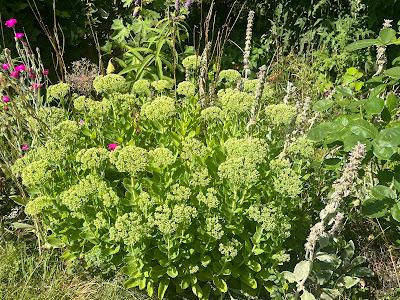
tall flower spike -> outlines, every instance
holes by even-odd
[[[255,101],[252,107],[249,121],[247,125],[247,131],[249,131],[251,127],[251,126],[255,125],[256,121],[257,110],[263,93],[266,79],[266,72],[267,68],[265,64],[260,68],[258,76],[258,82],[256,92]]]
[[[255,11],[250,11],[248,17],[247,23],[246,36],[244,54],[244,78],[247,79],[250,72],[249,60],[251,51],[251,46],[252,34]]]
[[[199,86],[199,93],[200,103],[202,107],[205,107],[206,103],[205,94],[207,73],[208,69],[208,54],[211,48],[211,42],[208,42],[205,47],[200,60],[200,65]]]
[[[361,163],[366,153],[366,148],[364,144],[358,143],[353,149],[349,156],[348,161],[343,170],[342,175],[333,185],[333,193],[331,194],[330,201],[320,213],[320,217],[321,221],[313,226],[307,239],[305,246],[306,254],[306,258],[311,261],[314,257],[314,251],[317,243],[321,237],[336,234],[340,227],[344,216],[338,212],[339,207],[342,201],[345,197],[349,196],[355,180],[357,178]],[[331,228],[328,233],[324,231],[329,225]]]

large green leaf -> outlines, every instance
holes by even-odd
[[[385,216],[388,210],[388,204],[386,200],[380,199],[372,198],[367,200],[363,203],[362,212],[364,216],[371,218],[379,218]]]
[[[301,282],[303,280],[308,277],[311,270],[311,265],[310,261],[301,261],[295,266],[294,271],[294,275],[296,279],[297,282]]]
[[[324,99],[316,102],[313,106],[313,110],[316,112],[323,112],[327,110],[333,106],[334,105],[334,101],[330,99]]]
[[[385,102],[384,99],[383,99],[379,97],[373,97],[366,100],[364,106],[367,113],[367,114],[372,115],[379,114],[383,111]]]
[[[384,198],[397,199],[396,192],[390,188],[386,186],[381,185],[377,185],[372,188],[371,189],[371,194],[374,198],[379,199],[386,199]]]
[[[350,129],[352,133],[358,136],[365,138],[374,138],[377,136],[378,132],[377,128],[371,123],[363,119],[358,119],[360,120],[355,120],[350,123]]]
[[[346,46],[345,50],[349,51],[353,51],[369,47],[374,45],[378,43],[378,40],[376,39],[366,39],[358,41],[357,41],[347,46]]]
[[[360,282],[360,278],[356,277],[346,276],[343,279],[343,283],[346,289],[349,289],[354,286],[358,283]]]
[[[309,292],[305,290],[304,289],[303,293],[300,298],[302,300],[315,300],[315,299],[314,295]]]
[[[213,281],[215,285],[221,293],[226,293],[228,291],[228,287],[226,283],[223,279],[216,276],[215,276],[213,280]]]
[[[379,34],[379,38],[382,43],[387,44],[391,42],[396,39],[396,32],[394,29],[390,28],[382,28]]]
[[[391,212],[392,216],[396,221],[400,222],[400,204],[399,202],[397,203],[391,208]]]
[[[400,67],[395,67],[388,69],[385,71],[384,70],[384,75],[397,79],[400,79]]]
[[[169,284],[169,278],[163,278],[160,283],[158,287],[158,298],[161,300],[164,298],[165,293],[168,288]]]

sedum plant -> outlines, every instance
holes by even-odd
[[[304,162],[312,156],[312,144],[301,137],[298,142],[309,145],[307,152],[295,141],[284,156],[280,155],[284,147],[284,136],[293,131],[295,124],[295,106],[291,104],[265,103],[267,98],[259,97],[257,104],[256,121],[250,132],[246,129],[256,98],[256,91],[248,87],[244,92],[229,86],[220,90],[213,106],[202,108],[194,84],[188,80],[179,84],[176,98],[168,82],[139,80],[133,84],[133,94],[127,94],[125,81],[116,75],[105,75],[94,80],[94,88],[104,96],[101,102],[81,95],[73,100],[74,112],[70,120],[66,119],[53,127],[49,139],[42,145],[35,147],[15,163],[12,171],[21,178],[32,199],[26,206],[26,213],[39,218],[50,234],[47,238],[47,244],[66,248],[64,256],[67,260],[83,262],[85,266],[107,273],[122,268],[128,277],[126,286],[144,288],[151,296],[156,292],[161,300],[168,289],[181,293],[190,290],[200,299],[220,297],[235,290],[241,290],[249,295],[265,295],[272,281],[279,281],[281,265],[289,260],[290,244],[298,237],[292,233],[291,219],[297,219],[307,204],[300,196],[308,164]]]

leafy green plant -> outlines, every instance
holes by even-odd
[[[113,43],[109,42],[102,48],[108,53],[112,53],[113,49],[121,49],[123,53],[121,58],[115,57],[114,58],[122,68],[120,74],[127,74],[129,78],[137,80],[142,78],[157,79],[161,79],[165,76],[173,77],[178,66],[178,55],[183,51],[179,49],[183,40],[188,37],[188,32],[183,22],[185,18],[185,11],[180,11],[174,12],[172,16],[168,11],[165,18],[161,18],[160,14],[150,10],[143,9],[139,17],[132,17],[125,26],[123,19],[115,19],[111,28],[114,32],[112,38]]]
[[[46,229],[52,232],[47,243],[68,248],[64,256],[69,260],[83,260],[86,266],[106,273],[122,267],[129,278],[125,286],[146,289],[151,296],[156,290],[160,300],[170,286],[180,293],[189,288],[200,299],[208,299],[212,294],[225,295],[233,288],[254,295],[265,293],[264,288],[272,277],[279,276],[279,268],[289,258],[285,244],[292,238],[290,221],[301,209],[302,175],[307,169],[307,160],[313,152],[299,147],[290,146],[285,158],[278,156],[284,147],[282,138],[294,124],[296,109],[292,104],[265,104],[268,93],[256,93],[258,79],[245,84],[246,91],[235,90],[236,83],[227,81],[219,91],[214,106],[201,108],[195,85],[188,81],[178,84],[179,98],[172,98],[171,86],[158,81],[151,83],[143,79],[133,83],[134,94],[126,94],[127,82],[120,75],[110,74],[94,80],[94,87],[104,98],[100,101],[81,96],[73,99],[75,111],[72,120],[65,120],[53,128],[49,140],[42,146],[38,146],[15,163],[13,172],[20,175],[32,199],[24,209],[28,214],[40,217]],[[258,103],[256,122],[249,134],[247,127],[252,109]]]

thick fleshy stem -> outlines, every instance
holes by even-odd
[[[251,48],[252,34],[254,19],[255,12],[254,11],[250,11],[248,17],[247,23],[246,36],[244,54],[244,62],[243,60],[244,66],[244,78],[247,79],[250,72],[249,60],[251,52]]]

